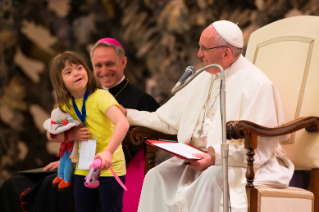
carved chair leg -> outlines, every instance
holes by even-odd
[[[155,167],[156,163],[156,153],[158,150],[158,149],[149,145],[146,145],[146,160],[144,169],[145,175],[146,175],[149,170]]]
[[[258,193],[257,189],[255,189],[253,184],[255,173],[254,175],[253,164],[254,158],[252,157],[256,154],[254,154],[254,149],[250,148],[249,148],[246,155],[248,156],[247,159],[247,164],[246,181],[247,179],[246,189],[248,208],[248,212],[257,212],[258,200]]]
[[[246,188],[248,208],[248,212],[257,212],[258,208],[258,193],[257,189],[254,188],[254,183],[253,185],[255,175],[253,167],[254,163],[254,155],[255,155],[254,151],[257,147],[257,135],[255,134],[248,134],[246,138],[245,139],[245,147],[247,150],[247,154],[246,152],[247,158],[247,163],[246,182],[247,180]]]
[[[247,151],[246,156],[247,154],[247,164],[246,181],[247,181],[246,188],[254,188],[253,182],[254,180],[255,175],[254,172],[253,166],[254,162],[254,158],[253,158],[255,154],[254,151],[254,149],[250,148]]]
[[[247,197],[248,209],[247,211],[250,212],[257,212],[258,210],[258,193],[257,189],[253,188],[246,188]]]

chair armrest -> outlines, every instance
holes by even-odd
[[[296,119],[281,126],[272,128],[264,127],[255,123],[247,121],[231,121],[227,122],[226,126],[227,134],[227,139],[241,139],[245,138],[249,134],[256,134],[257,136],[261,136],[270,137],[284,135],[289,134],[302,129],[305,128],[308,132],[312,132],[319,131],[319,117],[311,116],[307,117],[303,117]]]
[[[124,140],[124,144],[129,145],[140,145],[143,143],[143,139],[145,138],[153,140],[157,140],[161,139],[166,140],[177,140],[177,135],[166,134],[149,128],[143,127],[131,127],[128,131]]]
[[[247,121],[231,121],[227,122],[226,126],[227,138],[228,140],[233,139],[245,139],[244,145],[247,150],[247,168],[246,177],[247,181],[246,188],[250,189],[254,188],[253,182],[254,178],[253,162],[255,153],[254,154],[254,149],[256,149],[258,144],[257,141],[257,136],[271,137],[285,135],[300,130],[304,128],[309,132],[314,132],[319,131],[319,117],[311,116],[309,117],[303,117],[296,119],[281,126],[272,128],[264,127],[255,123]]]

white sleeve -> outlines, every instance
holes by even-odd
[[[255,148],[254,163],[254,168],[258,168],[263,164],[269,160],[272,155],[274,150],[277,145],[278,141],[278,137],[266,138],[268,137],[258,137],[258,146],[256,150]],[[234,167],[241,167],[245,168],[247,167],[247,163],[246,158],[247,160],[246,152],[247,154],[247,149],[245,149],[243,144],[229,143],[229,150],[228,165]],[[215,149],[215,165],[221,165],[222,163],[221,146],[220,144],[216,144],[211,146]]]
[[[230,111],[226,108],[227,112],[227,121],[244,120],[250,121],[263,126],[270,127],[275,127],[285,123],[284,122],[281,104],[278,93],[273,84],[269,83],[264,83],[257,88],[255,88],[255,92],[250,93],[254,95],[243,94],[239,102],[235,102],[236,107],[232,107],[231,110],[236,110],[241,109],[240,114]],[[279,137],[258,137],[258,145],[255,151],[254,162],[254,167],[258,168],[270,159],[279,141]],[[239,142],[235,140],[229,141],[229,161],[228,159],[229,166],[240,167],[247,167],[246,155],[247,151],[244,147],[244,142]],[[221,131],[221,119],[214,118],[213,128],[209,133],[208,138],[208,146],[212,146],[215,151],[216,165],[222,164],[221,149],[222,138]],[[254,88],[250,88],[250,90],[254,90]]]
[[[180,120],[183,114],[186,99],[187,89],[183,89],[174,96],[166,103],[159,108],[154,112],[140,111],[132,109],[127,109],[127,118],[131,126],[142,126],[150,128],[164,133],[171,134],[177,134],[179,128]]]

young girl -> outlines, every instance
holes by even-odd
[[[94,159],[99,158],[102,160],[102,171],[99,180],[101,185],[96,189],[89,189],[84,186],[84,177],[88,174],[88,170],[79,169],[79,161],[76,165],[74,175],[74,188],[75,208],[77,212],[82,211],[96,211],[96,207],[99,194],[102,211],[122,211],[123,188],[116,181],[109,168],[110,165],[124,183],[126,174],[125,159],[122,149],[121,144],[129,127],[128,121],[118,108],[119,105],[112,95],[100,88],[101,86],[80,56],[72,52],[64,52],[51,60],[50,65],[50,76],[57,98],[55,106],[69,113],[75,119],[80,120],[87,129],[91,132],[89,133],[96,135],[96,154]],[[55,141],[62,137],[57,136]],[[59,141],[64,140],[68,139],[60,139]]]

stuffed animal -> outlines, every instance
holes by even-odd
[[[51,114],[51,118],[46,120],[43,125],[46,130],[50,132],[52,139],[59,133],[64,132],[65,136],[64,137],[64,141],[61,145],[60,154],[59,152],[58,157],[60,157],[60,161],[57,173],[57,176],[52,182],[53,187],[58,188],[59,191],[64,191],[71,186],[71,179],[73,171],[73,162],[77,162],[78,158],[77,151],[78,141],[71,141],[67,142],[69,134],[69,130],[73,127],[80,125],[79,121],[73,119],[73,118],[69,113],[61,111],[59,108],[55,108]]]

